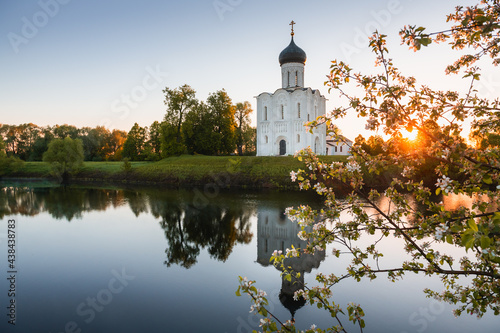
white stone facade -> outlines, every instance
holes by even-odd
[[[318,90],[313,90],[310,88],[295,87],[293,88],[279,89],[272,93],[261,93],[257,98],[257,156],[292,155],[297,151],[305,148],[309,146],[315,153],[323,155],[326,153],[326,128],[323,124],[314,129],[312,135],[304,125],[320,116],[325,114],[326,104],[326,98],[322,96]]]
[[[317,126],[311,134],[304,124],[315,119],[319,116],[325,115],[326,109],[326,99],[319,91],[304,87],[305,52],[303,62],[285,62],[281,64],[281,74],[282,87],[273,93],[262,93],[257,96],[257,156],[292,155],[296,152],[309,146],[316,153],[322,155],[326,154],[326,125]],[[292,44],[296,53],[297,48],[292,39]]]
[[[353,143],[352,141],[342,136],[339,140],[336,140],[328,136],[327,135],[326,146],[326,155],[351,155],[351,147]]]

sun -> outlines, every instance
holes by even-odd
[[[414,141],[417,139],[418,131],[416,130],[411,131],[411,132],[405,129],[399,130],[402,137],[409,140],[410,141]]]

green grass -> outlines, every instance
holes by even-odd
[[[122,168],[123,162],[109,161],[104,161],[102,162],[84,162],[81,172],[94,172],[96,171],[106,173],[114,173],[121,172]],[[142,166],[154,163],[152,162],[146,162],[140,161],[142,162],[130,162],[132,166],[132,170]]]
[[[170,157],[157,162],[131,162],[131,168],[128,172],[122,169],[123,162],[84,162],[82,169],[72,177],[81,181],[101,181],[121,183],[133,183],[166,184],[181,186],[201,185],[216,182],[222,178],[227,186],[269,187],[280,188],[297,187],[290,180],[290,171],[305,167],[304,164],[291,156],[274,157],[236,156],[219,156],[184,155],[176,157]],[[26,162],[19,170],[6,176],[17,177],[50,177],[50,169],[48,164],[41,162]],[[346,156],[328,156],[319,158],[328,163],[334,161],[346,161]]]

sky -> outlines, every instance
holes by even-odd
[[[209,94],[225,88],[234,103],[248,101],[256,108],[255,96],[263,92],[273,92],[282,86],[278,55],[290,42],[290,21],[295,20],[295,43],[306,52],[305,86],[320,90],[327,99],[327,111],[344,103],[335,92],[329,93],[324,84],[332,59],[343,60],[359,71],[373,71],[374,59],[368,48],[367,37],[376,29],[388,35],[390,55],[404,74],[414,76],[423,84],[434,84],[436,88],[463,90],[466,85],[455,77],[444,77],[444,67],[458,58],[456,54],[445,51],[446,47],[432,47],[417,53],[400,44],[398,32],[405,25],[425,26],[431,31],[447,29],[446,16],[459,4],[468,5],[474,1],[398,0],[361,0],[351,1],[329,0],[188,0],[178,1],[144,0],[0,0],[0,123],[16,125],[30,122],[41,126],[63,124],[94,127],[99,125],[128,131],[136,121],[140,126],[148,126],[156,120],[161,121],[165,113],[163,88],[174,88],[187,84],[196,90],[198,100],[206,100]],[[358,134],[372,135],[364,130],[365,121],[351,114],[337,123],[344,135],[353,140]],[[483,73],[488,81],[481,87],[484,94],[494,94],[500,84],[495,68]]]

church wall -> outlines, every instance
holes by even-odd
[[[313,91],[309,88],[305,89],[299,88],[297,89],[278,89],[274,94],[264,93],[257,97],[257,156],[279,155],[280,149],[279,141],[285,140],[286,144],[286,155],[292,155],[297,151],[310,146],[312,150],[319,154],[326,154],[326,130],[324,124],[315,129],[311,135],[304,125],[307,121],[315,120],[317,116],[324,115],[326,99],[320,95],[318,91]],[[299,103],[300,105],[300,115],[299,112]]]

